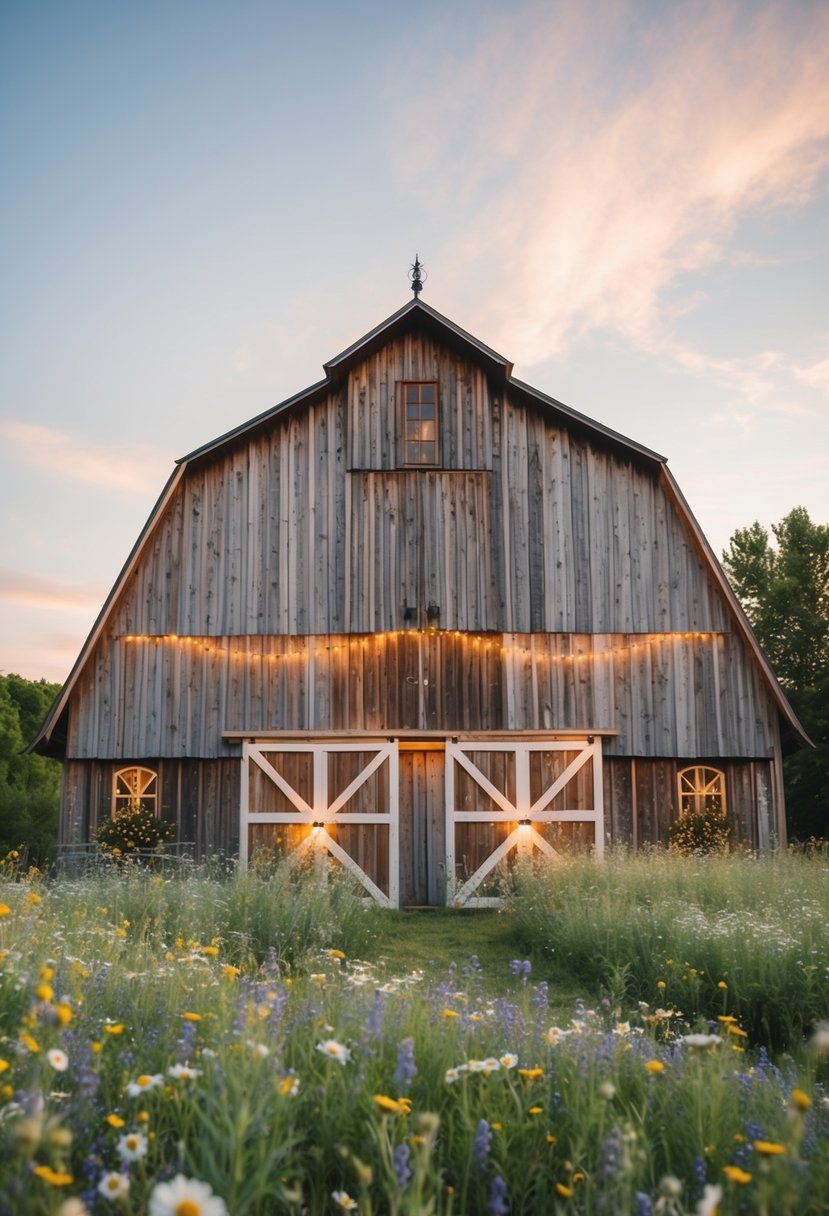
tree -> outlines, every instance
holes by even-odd
[[[772,545],[767,530],[757,523],[735,532],[723,557],[724,568],[762,647],[795,712],[816,747],[800,749],[783,760],[790,832],[794,838],[829,835],[829,525],[813,524],[806,509],[798,506],[771,529],[776,544]]]
[[[60,687],[43,681],[29,681],[15,674],[0,677],[0,857],[11,849],[24,845],[32,863],[43,864],[53,856],[56,842],[60,783],[60,766],[58,762],[41,756],[23,754],[24,747],[35,735]]]

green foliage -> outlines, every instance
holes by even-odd
[[[683,855],[706,855],[712,853],[721,853],[728,850],[732,829],[724,813],[711,809],[705,809],[700,811],[686,813],[669,825],[669,848]]]
[[[805,508],[797,507],[771,530],[777,545],[772,545],[767,531],[758,522],[735,532],[723,557],[724,567],[763,649],[815,748],[798,750],[783,761],[790,833],[799,839],[829,834],[829,585],[829,525],[813,524]]]
[[[29,681],[15,674],[0,677],[0,854],[25,844],[29,859],[40,866],[51,860],[56,845],[60,782],[60,766],[57,761],[37,755],[23,755],[23,749],[34,736],[61,686],[41,681]]]
[[[160,819],[150,810],[142,804],[137,807],[116,813],[112,818],[103,822],[97,830],[95,840],[106,851],[117,856],[127,856],[143,851],[156,849],[161,845],[172,840],[175,835],[175,825]]]

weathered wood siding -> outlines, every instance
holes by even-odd
[[[159,774],[159,814],[177,824],[177,839],[194,843],[197,856],[237,852],[239,840],[239,801],[241,766],[238,758],[208,761],[176,760],[151,758],[150,764]],[[676,760],[661,758],[643,760],[610,757],[603,762],[606,842],[638,845],[667,843],[669,825],[677,815]],[[439,885],[444,842],[442,816],[425,819],[416,812],[422,802],[434,807],[442,805],[442,754],[416,750],[402,754],[411,771],[401,770],[401,866],[402,902],[443,902]],[[737,841],[750,848],[767,848],[776,835],[771,761],[731,761],[709,756],[700,760],[725,770],[728,812]],[[73,761],[67,763],[60,823],[60,845],[69,845],[90,840],[99,824],[110,816],[113,773],[123,762]],[[369,832],[363,847],[377,852],[377,858],[360,856],[368,869],[379,872],[382,847]],[[486,847],[492,847],[491,828],[469,825],[486,836]],[[344,835],[359,829],[338,826],[353,853],[357,844]],[[418,873],[430,876],[426,886],[416,880]],[[564,830],[581,825],[557,825]]]
[[[73,699],[67,754],[74,757],[187,756],[216,757],[229,752],[221,731],[314,730],[495,730],[618,729],[618,737],[606,740],[607,755],[769,757],[775,746],[776,710],[737,634],[671,635],[467,635],[443,630],[356,636],[103,640],[85,669]]]
[[[157,526],[116,612],[115,633],[192,634],[201,636],[330,634],[403,628],[404,603],[423,615],[430,600],[440,605],[442,628],[515,632],[614,633],[729,629],[729,613],[653,468],[641,468],[612,451],[573,437],[550,417],[494,396],[482,371],[411,337],[392,345],[352,371],[340,389],[192,468]],[[443,467],[439,470],[399,470],[396,461],[394,383],[419,371],[440,380]]]
[[[670,758],[633,759],[610,757],[603,765],[606,832],[607,842],[635,845],[667,845],[669,825],[678,817],[677,769],[682,766]],[[733,831],[733,842],[754,849],[767,849],[778,837],[771,760],[739,761],[700,756],[697,762],[711,765],[725,772],[727,816]]]

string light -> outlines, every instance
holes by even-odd
[[[131,646],[142,644],[167,645],[181,649],[198,648],[203,654],[228,657],[249,662],[273,663],[288,660],[324,658],[327,653],[339,655],[347,646],[350,656],[355,646],[365,652],[370,642],[380,646],[401,636],[408,638],[440,637],[452,645],[470,646],[474,649],[482,647],[488,652],[497,651],[505,661],[533,659],[538,664],[575,664],[604,662],[670,645],[716,641],[721,635],[714,631],[688,631],[639,635],[617,633],[565,635],[557,634],[533,635],[532,645],[504,640],[508,635],[500,635],[441,631],[394,630],[368,634],[334,636],[324,645],[310,635],[305,649],[277,651],[270,648],[282,638],[290,645],[297,646],[297,638],[283,635],[250,635],[249,642],[261,641],[262,648],[239,649],[238,638],[231,644],[222,644],[222,639],[202,635],[154,634],[125,634],[116,636],[115,640]],[[572,636],[604,641],[601,648],[589,648],[576,652],[560,653],[543,645],[544,639]],[[637,640],[620,642],[615,640],[632,638]]]

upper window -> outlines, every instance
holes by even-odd
[[[407,466],[435,466],[439,464],[438,421],[438,387],[436,382],[403,382],[402,387],[402,463]]]
[[[725,773],[720,770],[705,766],[699,765],[683,769],[678,774],[679,815],[698,814],[705,812],[726,813]]]
[[[115,771],[113,779],[112,815],[125,811],[136,810],[142,805],[153,814],[157,813],[157,772],[143,767],[134,766]]]

